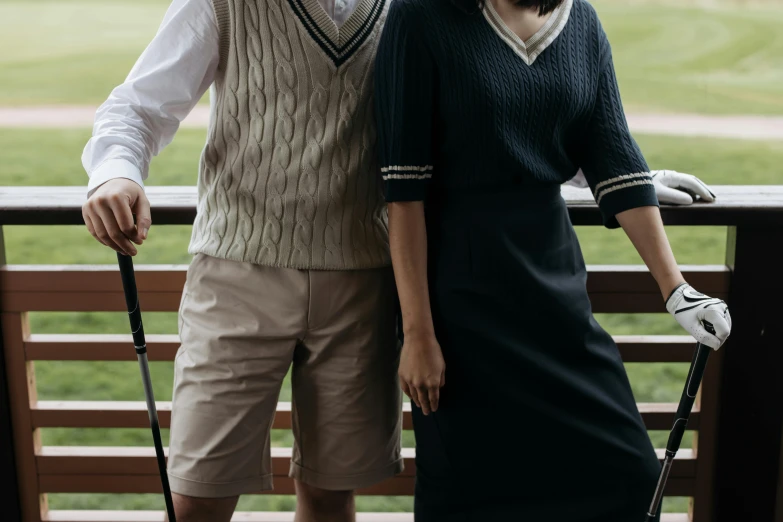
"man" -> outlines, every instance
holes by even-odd
[[[395,292],[388,248],[386,216],[377,169],[371,95],[374,56],[390,0],[174,0],[157,34],[122,85],[116,88],[97,113],[93,136],[82,158],[90,179],[83,214],[88,229],[103,244],[132,256],[147,237],[151,224],[149,204],[142,190],[151,159],[172,140],[181,122],[211,85],[211,119],[200,166],[198,207],[189,252],[193,255],[180,310],[181,347],[176,357],[169,467],[176,512],[180,522],[229,522],[239,495],[272,488],[269,435],[280,387],[292,363],[294,449],[290,473],[295,480],[298,499],[296,522],[354,521],[353,491],[380,482],[400,472],[401,395],[397,378],[398,352],[395,330]]]

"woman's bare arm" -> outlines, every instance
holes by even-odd
[[[663,298],[667,299],[673,290],[685,281],[677,264],[666,235],[659,209],[653,206],[647,206],[631,209],[620,213],[616,216],[618,221],[649,269],[659,286]]]
[[[427,275],[427,240],[423,202],[411,202],[389,203],[389,235],[394,271],[402,313],[404,340],[399,371],[403,391],[422,409],[425,415],[437,410],[440,389],[445,383],[445,365],[440,348],[435,337],[429,295]]]

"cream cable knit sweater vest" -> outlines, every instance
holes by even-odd
[[[189,252],[270,266],[304,269],[361,269],[390,265],[386,216],[377,169],[374,120],[372,106],[374,56],[389,0],[361,0],[351,16],[339,30],[315,0],[213,0],[221,35],[221,62],[211,93],[211,115],[207,143],[202,155],[198,185],[198,205]]]

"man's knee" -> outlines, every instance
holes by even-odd
[[[177,522],[229,522],[232,516],[239,497],[217,498],[200,498],[184,496],[176,493],[172,495]]]
[[[349,490],[347,491],[339,491],[327,490],[307,485],[298,481],[296,483],[298,502],[306,504],[312,512],[323,514],[334,514],[351,513],[354,508],[354,492]]]

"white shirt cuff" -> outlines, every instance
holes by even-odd
[[[90,174],[88,186],[88,198],[100,186],[111,179],[120,178],[125,178],[135,182],[144,188],[142,176],[140,171],[135,165],[128,161],[123,159],[113,159],[103,163]]]

